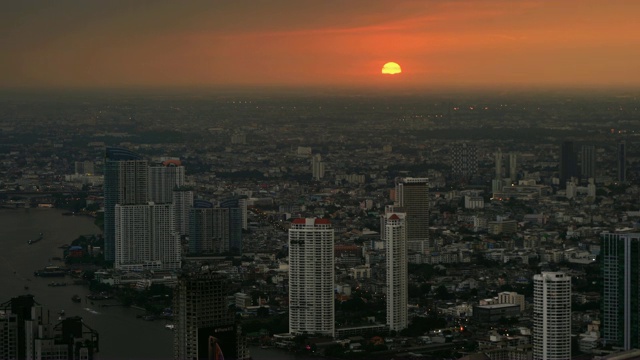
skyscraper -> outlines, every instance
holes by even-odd
[[[175,232],[174,219],[174,210],[172,204],[157,204],[149,203],[145,205],[116,205],[115,210],[115,251],[116,257],[113,268],[131,270],[158,269],[179,269],[181,264],[181,253],[180,236]]]
[[[334,232],[329,219],[311,218],[297,218],[292,221],[289,231],[289,331],[293,334],[316,334],[334,337],[335,332],[334,295]]]
[[[561,144],[560,165],[560,169],[559,173],[560,181],[560,188],[566,188],[566,182],[570,180],[573,177],[578,177],[577,166],[577,157],[575,151],[573,142],[569,141],[565,141]]]
[[[194,202],[194,196],[193,191],[182,188],[181,189],[177,189],[172,192],[172,202],[174,206],[175,230],[180,235],[189,235],[189,214]]]
[[[618,145],[617,150],[617,178],[618,182],[626,182],[626,145],[625,141],[621,141]]]
[[[104,175],[104,239],[105,243],[104,248],[104,255],[106,260],[115,261],[115,208],[116,204],[126,205],[145,204],[148,202],[148,164],[146,160],[142,160],[140,156],[128,150],[119,148],[108,147],[105,152]]]
[[[242,233],[244,218],[246,218],[246,207],[241,207],[243,203],[240,198],[232,198],[220,202],[220,207],[229,209],[229,243],[228,247],[230,252],[237,254],[242,254]]]
[[[149,201],[159,204],[166,203],[171,203],[173,199],[173,190],[185,185],[185,169],[179,160],[166,160],[161,165],[155,166],[151,166],[148,168],[149,174],[148,180],[149,186]]]
[[[211,359],[218,347],[226,359],[241,360],[250,358],[245,339],[235,321],[235,314],[228,308],[227,297],[231,291],[230,284],[224,276],[208,269],[182,274],[174,291],[173,307],[175,324],[174,341],[174,359],[185,360]]]
[[[230,209],[226,208],[215,208],[212,203],[201,200],[196,200],[193,207],[190,211],[189,252],[193,254],[199,253],[210,254],[215,254],[230,251]]]
[[[502,179],[503,175],[502,174],[503,165],[502,152],[499,148],[498,151],[495,155],[495,179]]]
[[[533,358],[537,360],[565,360],[571,358],[571,277],[561,272],[543,272],[534,276],[533,353]]]
[[[509,177],[512,183],[516,181],[517,179],[517,153],[515,152],[510,152],[509,155]]]
[[[408,177],[406,178],[400,178],[396,179],[396,199],[395,206],[403,209],[406,214],[407,229],[406,234],[408,245],[411,249],[424,253],[429,248],[429,180],[426,178],[414,178]]]
[[[393,208],[389,206],[382,217],[381,239],[385,241],[387,282],[387,291],[386,295],[387,303],[387,324],[390,330],[399,331],[405,329],[408,325],[408,272],[406,226],[406,214],[401,212],[395,212]]]
[[[584,179],[595,178],[595,161],[596,157],[595,152],[595,145],[583,145],[581,148],[581,165],[580,169],[581,171],[581,175]]]
[[[452,173],[454,177],[462,178],[463,180],[467,180],[478,173],[477,149],[475,145],[466,143],[462,143],[460,144],[454,144],[451,149]]]
[[[324,176],[325,169],[324,168],[324,163],[320,154],[317,154],[312,157],[312,174],[313,180],[321,180]]]
[[[601,264],[603,284],[602,303],[602,338],[607,345],[619,346],[626,350],[640,347],[640,311],[638,301],[640,297],[640,233],[607,233],[601,234]]]

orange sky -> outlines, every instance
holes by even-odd
[[[364,0],[181,1],[165,0],[51,1],[5,0],[0,15],[0,87],[69,87],[278,85],[313,86],[317,85],[384,86],[388,83],[421,87],[445,86],[544,85],[569,86],[640,86],[640,20],[640,1],[632,0],[406,0],[386,1]],[[389,60],[402,65],[403,74],[392,77],[380,75],[381,66]]]

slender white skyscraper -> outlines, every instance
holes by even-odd
[[[115,205],[115,259],[114,268],[118,269],[133,270],[156,269],[179,269],[181,264],[180,237],[174,230],[174,210],[172,204],[156,204],[150,203],[146,205]]]
[[[406,214],[401,212],[394,212],[390,206],[382,217],[382,223],[383,227],[381,231],[382,238],[385,242],[386,258],[387,286],[387,323],[390,330],[399,331],[405,329],[408,325],[408,273],[406,227]]]
[[[321,180],[324,176],[324,163],[320,154],[317,154],[312,157],[312,175],[314,180]]]
[[[561,272],[543,272],[534,276],[534,295],[533,358],[537,360],[565,360],[571,358],[571,277]]]
[[[334,233],[329,219],[305,218],[293,219],[289,232],[289,331],[293,334],[320,334],[333,337],[335,332],[334,297]]]

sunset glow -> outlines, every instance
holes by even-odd
[[[572,1],[545,2],[529,0],[444,1],[426,0],[381,1],[374,4],[364,0],[343,2],[339,13],[331,2],[233,2],[193,1],[178,6],[171,0],[143,1],[59,2],[36,1],[37,7],[32,2],[10,1],[0,13],[0,26],[3,30],[3,55],[0,61],[0,87],[216,86],[271,85],[311,86],[326,85],[370,86],[376,84],[381,66],[391,53],[412,76],[404,76],[403,85],[418,86],[448,85],[463,86],[521,85],[526,84],[561,86],[640,85],[640,76],[635,59],[640,58],[640,24],[635,17],[640,11],[640,1],[587,0],[583,7]]]
[[[400,65],[394,62],[386,62],[382,68],[381,73],[391,75],[402,73]]]

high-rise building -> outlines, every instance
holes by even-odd
[[[313,180],[321,180],[324,176],[325,171],[324,164],[324,163],[320,154],[317,154],[312,157],[312,174]]]
[[[429,245],[429,200],[429,180],[426,178],[414,178],[408,177],[406,178],[396,178],[396,184],[395,195],[396,199],[395,203],[396,207],[401,207],[406,214],[407,229],[406,233],[409,248],[415,247],[424,249],[428,249]],[[423,246],[418,246],[418,244],[423,244]]]
[[[194,200],[194,207],[190,210],[189,252],[193,254],[200,253],[210,254],[226,252],[230,250],[230,212],[229,208],[215,208],[212,203],[201,200]]]
[[[495,155],[495,175],[494,179],[502,179],[503,175],[502,174],[503,165],[502,160],[502,152],[499,148],[498,151]]]
[[[561,272],[543,272],[534,276],[533,349],[533,358],[537,360],[565,360],[571,358],[571,277]]]
[[[395,212],[393,208],[389,206],[382,217],[381,239],[385,242],[386,258],[387,291],[386,296],[387,302],[386,306],[387,310],[387,324],[390,330],[399,331],[405,329],[408,325],[408,270],[407,247],[407,237],[406,214],[401,212]]]
[[[640,310],[638,302],[640,295],[640,233],[612,233],[606,232],[601,235],[601,267],[603,283],[601,323],[602,321],[602,338],[605,344],[621,347],[626,350],[640,347]]]
[[[115,204],[126,205],[146,204],[148,201],[148,163],[138,155],[128,150],[119,148],[109,147],[105,151],[104,174],[104,255],[106,260],[111,261],[115,261]]]
[[[581,163],[580,172],[583,179],[594,178],[595,176],[596,153],[594,145],[583,145],[581,148]]]
[[[626,182],[626,145],[625,141],[621,141],[617,147],[617,178],[618,182]]]
[[[235,314],[229,308],[227,298],[231,293],[231,288],[228,280],[222,275],[208,269],[191,273],[187,273],[181,276],[174,290],[173,308],[175,325],[174,334],[174,358],[181,360],[218,359],[215,352],[220,351],[225,359],[242,360],[250,358],[245,337],[241,334],[241,330],[235,321]]]
[[[246,206],[243,210],[241,200],[244,199],[236,198],[232,198],[220,202],[220,207],[229,209],[229,243],[228,247],[230,252],[237,254],[242,254],[242,236],[243,222],[246,217]]]
[[[189,235],[189,215],[194,202],[194,196],[193,191],[182,188],[174,190],[172,194],[172,202],[174,206],[175,230],[179,235]]]
[[[185,169],[179,160],[166,160],[161,165],[155,166],[150,166],[148,169],[149,173],[148,177],[149,191],[149,201],[159,204],[167,203],[171,203],[173,199],[173,190],[185,185]]]
[[[79,161],[75,162],[75,174],[86,175],[91,175],[95,174],[94,163],[91,161]]]
[[[334,337],[335,332],[334,295],[334,231],[328,219],[312,218],[297,218],[292,221],[289,232],[289,331],[293,334],[316,334]]]
[[[174,219],[174,210],[172,204],[159,204],[149,203],[145,205],[116,205],[115,210],[115,257],[114,268],[118,269],[133,270],[156,269],[179,269],[181,264],[181,251],[180,236],[175,232]]]
[[[56,321],[50,310],[46,309],[35,301],[32,295],[22,295],[0,304],[0,359],[59,359],[82,360],[93,360],[99,351],[99,342],[98,333],[85,324],[81,317],[71,317]]]
[[[578,177],[577,164],[577,158],[573,142],[569,141],[565,141],[561,144],[560,165],[560,169],[559,173],[560,181],[560,187],[565,189],[567,181],[571,180],[572,177]]]
[[[452,145],[451,153],[452,171],[453,176],[466,180],[478,173],[477,149],[475,145],[466,143]]]
[[[509,155],[509,177],[512,183],[516,181],[517,179],[517,153],[515,152],[510,152]]]

